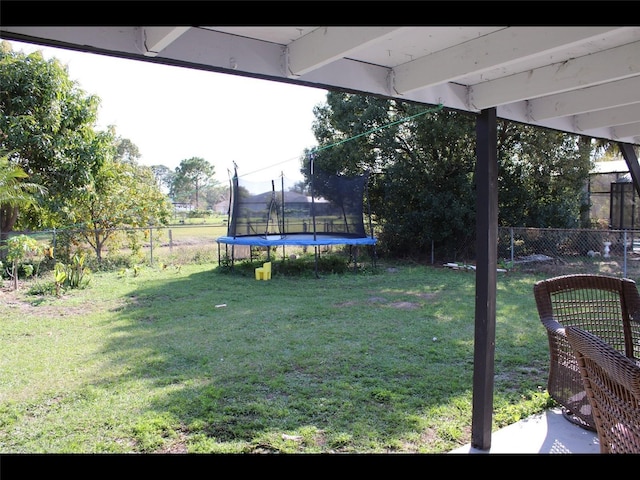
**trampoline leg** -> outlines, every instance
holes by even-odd
[[[357,273],[357,268],[358,250],[358,246],[354,247],[354,256],[353,254],[354,262],[354,273]]]

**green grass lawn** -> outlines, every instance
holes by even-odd
[[[275,272],[272,281],[257,281],[239,270],[232,274],[219,272],[216,263],[94,274],[88,288],[69,290],[60,297],[30,294],[26,284],[18,292],[0,291],[0,453],[217,453],[446,452],[470,441],[473,365],[475,273],[404,264],[384,265],[354,275],[288,276]],[[532,287],[537,278],[511,272],[498,278],[495,368],[494,430],[550,406],[545,389],[548,359],[547,337],[536,313]]]

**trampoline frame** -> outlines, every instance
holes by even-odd
[[[218,247],[219,264],[221,264],[220,251],[220,244],[232,245],[231,260],[232,269],[235,259],[234,250],[235,245],[254,247],[267,247],[267,261],[271,260],[270,247],[283,246],[283,259],[285,246],[300,246],[304,247],[311,246],[315,247],[316,270],[317,277],[318,251],[319,246],[341,245],[356,246],[374,246],[374,251],[371,256],[373,265],[375,266],[375,247],[377,240],[373,235],[373,228],[368,204],[367,211],[370,236],[360,233],[338,232],[318,232],[316,226],[316,220],[314,204],[314,163],[312,155],[309,165],[310,169],[312,228],[312,232],[284,232],[284,217],[285,203],[282,201],[282,223],[278,222],[277,227],[281,229],[281,233],[268,233],[269,223],[266,223],[266,230],[264,234],[254,234],[238,235],[236,229],[235,218],[237,218],[239,205],[237,192],[239,188],[237,168],[234,168],[234,176],[230,179],[231,189],[229,212],[229,231],[233,231],[234,235],[221,236],[217,239]],[[273,208],[275,200],[275,185],[272,179],[272,198],[269,208],[269,212]],[[357,249],[353,256],[356,270],[357,268]],[[364,232],[364,218],[359,231]],[[366,188],[366,175],[364,175],[364,188]],[[249,256],[253,260],[252,251]],[[281,191],[284,193],[284,184]]]

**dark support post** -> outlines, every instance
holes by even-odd
[[[634,187],[638,195],[640,195],[640,164],[638,163],[638,159],[633,148],[633,145],[625,143],[619,142],[618,145],[621,152],[626,162],[633,181]]]
[[[476,287],[474,359],[472,421],[471,444],[475,449],[488,450],[491,446],[492,416],[493,406],[496,300],[498,211],[497,158],[497,131],[496,108],[483,110],[477,117],[476,130],[476,146],[477,158],[475,174],[476,192]]]

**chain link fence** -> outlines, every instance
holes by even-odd
[[[505,227],[499,228],[498,249],[499,266],[511,270],[543,274],[551,276],[579,273],[596,273],[636,279],[640,278],[640,232],[631,230],[567,229],[550,229]]]
[[[69,263],[77,252],[86,255],[86,264],[92,271],[135,267],[143,264],[163,267],[176,266],[192,263],[221,263],[233,260],[256,259],[266,255],[266,247],[253,247],[218,243],[218,238],[227,235],[227,221],[218,223],[184,224],[159,227],[152,226],[140,228],[114,229],[107,231],[99,231],[77,228],[70,228],[36,231],[12,231],[8,237],[23,235],[35,240],[44,248],[51,248],[52,256],[43,255],[42,251],[26,252],[19,264],[36,265],[36,272],[51,269],[56,262]],[[282,246],[277,248],[276,258],[285,258],[313,251],[313,247]],[[9,267],[5,262],[5,271],[0,271],[0,278],[10,276]],[[334,246],[321,247],[321,252],[326,253],[334,251]],[[99,249],[95,247],[99,242],[104,242]]]
[[[553,276],[575,273],[598,273],[640,280],[640,231],[631,230],[527,228],[517,227],[500,227],[498,231],[498,269]],[[32,232],[12,232],[11,236],[23,234],[35,238],[43,245],[54,247],[55,257],[49,261],[66,261],[77,251],[85,252],[93,269],[98,269],[101,263],[105,268],[129,267],[135,264],[177,265],[191,263],[217,263],[223,258],[231,256],[228,245],[218,243],[217,238],[227,234],[226,223],[208,224],[204,223],[116,230],[102,249],[100,263],[93,247],[80,235],[80,230],[69,229]],[[250,258],[256,254],[250,247],[235,246],[233,254],[236,259]],[[296,247],[279,247],[283,258],[296,253]],[[471,259],[457,264],[475,265]],[[35,262],[36,258],[25,258],[24,262]]]
[[[85,254],[87,258],[86,264],[93,270],[131,267],[142,264],[155,265],[178,265],[192,263],[218,262],[218,247],[217,238],[227,233],[226,223],[206,223],[198,224],[173,225],[166,227],[150,227],[104,230],[98,231],[75,228],[56,229],[33,232],[27,231],[10,232],[9,236],[25,235],[30,238],[35,238],[42,247],[51,247],[54,256],[45,259],[40,252],[26,252],[20,263],[36,263],[53,264],[57,262],[68,263],[75,253]]]
[[[531,228],[520,227],[499,227],[498,232],[497,269],[540,275],[548,277],[578,273],[602,274],[620,277],[625,277],[640,281],[640,231],[634,230]],[[475,259],[448,258],[440,261],[445,267],[475,269]],[[456,252],[475,252],[475,245],[456,245]],[[431,264],[437,264],[435,252],[431,253]]]

